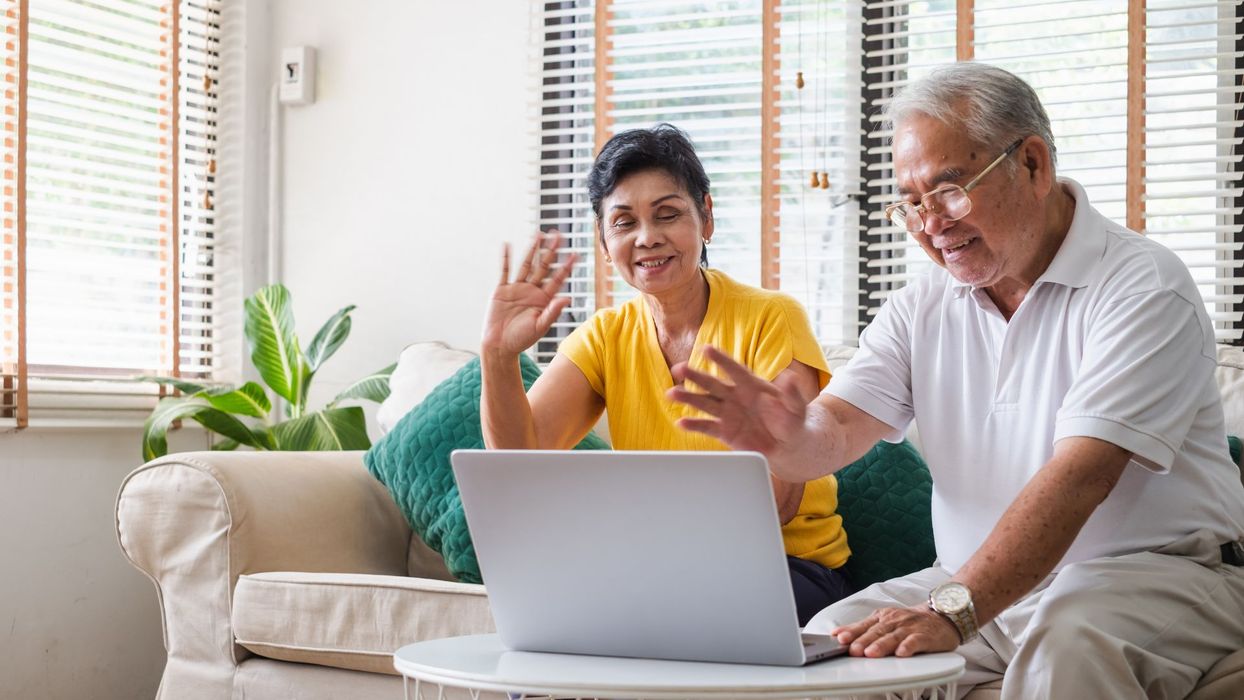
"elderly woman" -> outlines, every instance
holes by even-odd
[[[509,247],[504,251],[502,278],[492,297],[482,341],[482,417],[484,438],[489,448],[530,449],[568,449],[582,439],[606,409],[615,450],[726,450],[723,442],[676,426],[678,419],[702,414],[666,398],[676,366],[707,367],[700,354],[705,346],[716,346],[764,378],[796,388],[805,403],[813,400],[830,379],[827,366],[802,307],[787,295],[746,286],[707,266],[706,248],[714,233],[709,180],[690,142],[678,128],[662,126],[619,133],[602,148],[589,175],[588,189],[605,258],[640,295],[616,308],[602,309],[565,339],[547,370],[525,394],[517,356],[544,336],[569,301],[556,295],[575,260],[573,255],[561,269],[553,270],[559,236],[538,234],[511,282]],[[803,484],[772,479],[800,623],[850,592],[840,568],[850,556],[841,517],[836,514],[837,482],[830,476]]]

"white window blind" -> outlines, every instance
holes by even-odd
[[[565,237],[563,254],[577,253],[581,259],[564,291],[571,297],[571,303],[546,338],[537,343],[534,355],[542,365],[551,360],[561,340],[595,311],[595,272],[597,245],[593,214],[586,190],[586,178],[595,156],[596,59],[595,3],[590,0],[568,0],[561,2],[537,2],[534,20],[540,84],[539,126],[539,230],[557,229]]]
[[[793,0],[780,4],[778,136],[779,255],[779,288],[804,303],[817,338],[824,344],[848,343],[856,340],[860,310],[861,197],[864,183],[861,174],[862,119],[861,70],[862,13],[859,3],[842,0]]]
[[[762,61],[761,29],[762,1],[753,0],[713,3],[641,0],[615,0],[610,4],[612,45],[608,55],[609,121],[612,133],[668,122],[688,132],[710,179],[716,229],[708,251],[710,264],[747,284],[760,285],[760,169]],[[635,291],[615,276],[610,287],[615,302],[632,297]]]
[[[1241,123],[1238,111],[1242,67],[1238,16],[1241,3],[1200,0],[1149,0],[1141,24],[1144,32],[1129,32],[1129,5],[1111,0],[1055,0],[1022,4],[999,0],[976,0],[973,5],[970,49],[975,60],[1000,66],[1024,78],[1035,88],[1049,114],[1058,151],[1058,173],[1083,183],[1094,207],[1123,224],[1132,210],[1132,225],[1175,251],[1187,264],[1200,287],[1221,341],[1239,341],[1242,264],[1240,161]],[[957,11],[953,2],[867,2],[867,7],[883,16],[873,20],[885,26],[868,50],[868,61],[892,57],[900,68],[884,68],[883,92],[918,74],[926,55],[937,65],[954,60]],[[867,166],[882,175],[870,179],[872,211],[868,254],[880,257],[866,263],[876,272],[869,277],[870,296],[879,299],[928,267],[927,258],[906,235],[883,222],[880,207],[893,198],[886,133],[876,132],[868,153],[876,159]],[[1143,177],[1138,200],[1129,204],[1127,193],[1129,130],[1129,48],[1139,41],[1143,57],[1141,119],[1130,135],[1143,155]],[[907,19],[906,23],[883,17],[886,13]],[[880,107],[888,93],[872,102]]]
[[[930,263],[926,255],[903,231],[892,226],[883,213],[885,205],[897,199],[890,149],[891,131],[881,128],[880,111],[896,92],[909,83],[926,75],[934,68],[954,61],[956,56],[956,2],[952,0],[936,0],[928,2],[864,2],[864,86],[867,102],[868,123],[864,156],[867,178],[865,267],[867,276],[861,295],[866,311],[858,321],[860,328],[874,315],[891,292],[925,271]]]
[[[845,0],[774,3],[778,11],[770,15],[771,45],[765,46],[765,2],[755,0],[713,4],[621,0],[609,2],[600,16],[593,2],[539,3],[541,91],[540,225],[572,233],[570,247],[584,259],[570,284],[571,306],[535,352],[540,361],[550,360],[560,339],[593,312],[598,298],[615,305],[635,295],[607,266],[595,267],[596,236],[584,181],[596,151],[605,139],[623,130],[670,122],[690,134],[711,181],[716,229],[709,251],[710,264],[749,284],[781,287],[806,302],[819,336],[827,343],[854,337],[858,312],[858,253],[848,249],[859,240],[859,4]],[[776,226],[769,270],[764,270],[762,203],[762,109],[767,98],[773,107],[774,165],[768,177],[773,190]],[[826,190],[804,184],[813,165],[833,182]],[[805,91],[795,90],[796,72],[805,64],[810,77]],[[770,93],[766,98],[766,51],[774,59]],[[597,295],[597,280],[605,280],[605,294]],[[597,67],[595,51],[607,46]]]
[[[1241,335],[1240,310],[1244,280],[1241,223],[1241,133],[1244,126],[1239,111],[1244,60],[1240,48],[1239,2],[1207,2],[1203,0],[1148,0],[1146,16],[1144,139],[1144,224],[1147,234],[1176,251],[1188,265],[1208,305],[1220,341],[1240,341]]]
[[[219,55],[219,0],[94,2],[86,0],[29,0],[25,18],[17,2],[7,3],[6,50],[21,52],[25,59],[6,62],[5,106],[4,327],[3,366],[6,390],[0,419],[15,424],[140,423],[154,404],[157,390],[125,379],[144,374],[176,375],[210,380],[217,320],[213,306],[215,234],[216,74]]]
[[[579,33],[561,45],[577,55],[572,63],[545,64],[545,148],[550,142],[549,79],[560,71],[578,81],[569,92],[555,93],[574,119],[553,129],[576,129],[577,152],[543,157],[542,194],[548,200],[548,181],[560,182],[556,196],[581,197],[576,206],[541,221],[576,227],[575,249],[590,258],[596,245],[582,178],[600,141],[620,130],[667,120],[687,130],[696,142],[711,178],[719,229],[709,253],[713,264],[749,283],[781,287],[804,302],[823,343],[851,342],[889,295],[932,265],[915,243],[883,219],[883,206],[896,198],[888,132],[880,129],[880,111],[897,89],[956,59],[974,59],[1005,67],[1033,84],[1050,114],[1058,153],[1058,172],[1082,182],[1096,208],[1168,245],[1188,264],[1203,293],[1221,340],[1239,342],[1243,325],[1238,307],[1244,306],[1244,197],[1240,183],[1244,122],[1238,114],[1243,66],[1239,0],[1149,0],[1144,6],[1107,0],[1053,0],[1024,4],[995,0],[788,0],[776,3],[776,44],[765,46],[764,2],[699,4],[622,0],[609,3],[602,21],[591,2],[540,4],[575,14]],[[594,310],[597,273],[584,264],[573,282],[574,305],[548,343],[541,343],[542,360],[551,357],[559,338]],[[760,192],[776,179],[777,235],[762,237]],[[763,171],[761,111],[766,108],[775,116],[774,171]],[[765,93],[765,51],[775,52],[776,89]],[[632,292],[610,276],[605,297],[614,304]],[[604,66],[595,66],[593,30],[605,31]],[[811,172],[824,173],[829,188],[811,187]],[[762,258],[776,262],[762,271]],[[794,86],[803,72],[804,89]]]

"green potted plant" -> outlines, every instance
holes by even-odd
[[[354,450],[370,448],[363,410],[358,406],[343,407],[338,404],[351,398],[381,402],[389,395],[389,379],[395,364],[372,373],[349,385],[321,410],[307,411],[307,397],[314,374],[338,349],[349,335],[354,304],[341,309],[319,329],[304,353],[295,332],[289,291],[279,283],[262,288],[245,301],[244,332],[254,367],[267,387],[284,402],[283,416],[274,416],[273,406],[265,387],[251,381],[237,387],[204,385],[169,377],[141,377],[177,390],[181,395],[162,398],[144,424],[143,455],[146,461],[167,454],[166,432],[176,420],[193,420],[225,438],[212,449],[228,450],[243,445],[262,450]]]

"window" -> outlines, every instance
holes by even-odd
[[[1244,55],[1237,47],[1240,4],[1199,0],[1049,0],[1025,4],[996,0],[740,0],[724,3],[568,0],[537,3],[542,21],[544,91],[541,223],[573,231],[574,248],[589,261],[577,270],[572,285],[573,304],[554,331],[536,347],[541,360],[551,358],[559,339],[601,305],[619,302],[628,292],[593,255],[596,245],[584,180],[597,146],[618,130],[668,121],[686,129],[696,143],[712,181],[724,245],[710,248],[712,263],[744,281],[787,291],[805,303],[822,343],[852,342],[889,295],[931,264],[915,244],[884,220],[881,207],[895,196],[888,141],[876,115],[895,90],[950,61],[975,59],[1002,66],[1031,82],[1049,111],[1058,148],[1058,172],[1082,182],[1096,208],[1177,251],[1197,279],[1221,341],[1241,343],[1244,294],[1244,210],[1240,182],[1244,125],[1238,114]]]
[[[886,7],[874,20],[883,26],[874,54],[907,44],[908,65],[896,65],[883,76],[871,104],[878,109],[896,87],[955,57],[993,63],[1026,79],[1039,94],[1049,113],[1058,151],[1058,173],[1083,183],[1093,205],[1106,215],[1165,244],[1184,260],[1201,290],[1220,342],[1241,343],[1242,262],[1240,132],[1241,56],[1235,37],[1240,19],[1238,3],[1173,0],[1121,3],[1110,0],[1049,0],[1018,5],[1004,0],[868,3]],[[867,249],[870,295],[880,299],[931,264],[916,246],[874,212],[869,234],[883,244]],[[894,197],[883,133],[875,132],[874,147],[880,149],[872,168],[880,175],[870,180],[876,206]]]
[[[4,31],[3,158],[2,303],[0,321],[0,422],[10,425],[141,422],[155,402],[156,388],[122,380],[145,373],[210,379],[213,370],[215,217],[217,68],[219,61],[219,0],[192,0],[175,3],[153,0],[7,0],[2,3]]]

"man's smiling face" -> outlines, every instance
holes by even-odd
[[[988,288],[1010,277],[1020,278],[1042,254],[1043,208],[1033,189],[1025,186],[1028,170],[1022,167],[1015,172],[1004,162],[984,177],[968,195],[972,201],[971,213],[957,221],[947,221],[925,211],[923,232],[911,234],[930,257],[959,281],[980,288]],[[925,115],[916,112],[897,124],[893,140],[893,160],[900,198],[916,204],[922,195],[946,184],[965,185],[999,155],[972,141],[964,130]],[[1012,158],[1021,157],[1025,151],[1022,147]]]

